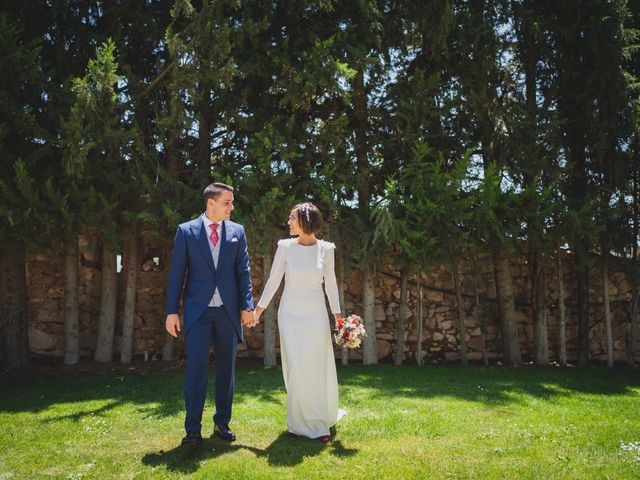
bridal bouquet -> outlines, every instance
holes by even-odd
[[[336,322],[334,338],[337,345],[344,345],[348,348],[353,349],[359,347],[361,343],[361,337],[366,336],[366,332],[363,325],[361,317],[355,315],[351,315],[346,318],[338,317]]]

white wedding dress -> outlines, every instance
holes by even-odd
[[[304,246],[298,243],[296,238],[279,240],[268,280],[258,303],[259,307],[266,308],[277,290],[284,274],[285,285],[278,312],[278,321],[282,368],[287,395],[286,423],[290,432],[311,438],[329,435],[329,428],[336,424],[345,412],[338,409],[338,386],[330,323],[323,292],[323,279],[332,312],[339,313],[340,309],[338,291],[334,267],[334,244],[320,239],[313,246]]]

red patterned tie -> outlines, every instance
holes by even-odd
[[[217,230],[218,224],[216,223],[212,223],[211,225],[212,231],[209,237],[215,247],[218,241],[218,234]]]

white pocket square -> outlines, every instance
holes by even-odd
[[[238,242],[238,238],[235,237],[231,239],[232,244],[234,242]]]

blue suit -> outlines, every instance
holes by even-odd
[[[180,298],[183,297],[184,309],[183,331],[186,347],[187,360],[184,389],[186,411],[185,428],[188,433],[197,433],[201,431],[201,421],[207,389],[208,365],[208,350],[210,345],[214,346],[216,357],[216,383],[214,424],[226,425],[230,422],[233,397],[237,344],[244,340],[239,311],[253,308],[252,287],[246,237],[242,226],[230,221],[222,222],[220,238],[220,250],[216,269],[213,261],[204,220],[201,216],[196,219],[179,225],[176,234],[167,291],[167,314],[178,314]],[[223,303],[222,307],[208,307],[217,286]]]

